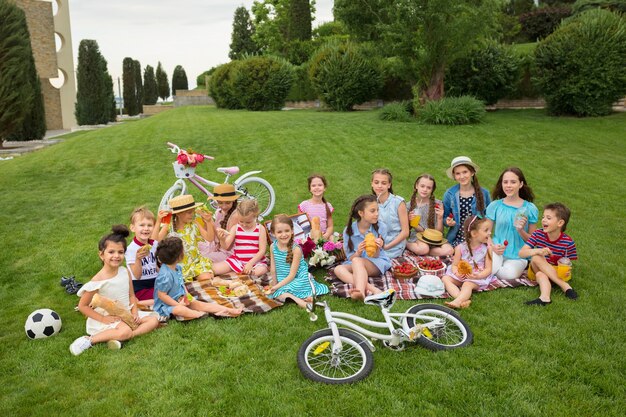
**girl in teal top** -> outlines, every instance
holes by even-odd
[[[381,236],[385,243],[383,248],[389,258],[396,258],[401,256],[406,246],[406,240],[409,236],[409,224],[406,204],[402,197],[393,194],[392,183],[392,176],[389,170],[385,169],[377,169],[372,172],[372,192],[376,195],[379,206],[379,222],[386,226],[386,230],[385,234]]]

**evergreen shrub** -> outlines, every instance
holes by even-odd
[[[214,100],[218,108],[235,109],[239,109],[243,108],[233,88],[233,82],[234,75],[241,61],[231,61],[231,62],[218,66],[212,74],[209,83],[209,94]]]
[[[380,120],[387,121],[410,122],[414,120],[411,114],[411,109],[412,105],[411,101],[404,101],[398,102],[390,103],[384,106],[380,111],[378,115]]]
[[[562,20],[570,16],[573,13],[571,7],[563,5],[565,6],[547,7],[543,7],[524,14],[519,17],[519,20],[522,27],[521,32],[528,40],[533,41],[544,38],[553,32],[558,27]]]
[[[483,102],[471,96],[462,96],[460,97],[446,97],[439,100],[428,101],[422,107],[419,103],[419,98],[414,99],[413,105],[416,114],[421,121],[429,124],[444,125],[458,125],[478,123],[483,120],[486,112]]]
[[[600,9],[588,10],[568,20],[557,31],[540,43],[535,52],[537,71],[537,83],[547,103],[549,113],[556,115],[599,116],[611,113],[613,103],[626,94],[626,19],[615,13]]]
[[[286,60],[271,56],[252,56],[240,61],[236,71],[232,75],[232,86],[234,94],[239,100],[241,106],[246,109],[255,111],[266,110],[280,110],[283,106],[292,84],[294,73],[292,65]]]

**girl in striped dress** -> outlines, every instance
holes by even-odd
[[[276,298],[282,301],[291,299],[302,308],[306,308],[306,303],[311,301],[312,291],[311,282],[315,287],[315,291],[317,295],[327,294],[329,290],[327,286],[317,282],[313,279],[309,280],[309,274],[307,264],[299,246],[294,244],[294,233],[292,220],[287,215],[276,215],[271,224],[271,230],[276,239],[270,249],[272,284],[268,291],[270,298]]]
[[[221,228],[216,229],[219,238],[221,247],[227,249],[232,247],[233,255],[229,257],[224,261],[214,264],[213,269],[215,275],[220,275],[228,273],[232,271],[236,273],[257,276],[257,277],[267,273],[268,269],[265,255],[267,247],[267,236],[266,229],[261,225],[257,223],[259,212],[257,200],[252,199],[247,199],[240,202],[237,206],[237,211],[239,215],[239,222],[228,231]]]

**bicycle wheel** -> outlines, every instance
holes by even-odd
[[[356,382],[368,376],[373,367],[373,355],[365,340],[357,334],[340,328],[339,333],[342,344],[342,350],[335,357],[332,353],[334,341],[331,329],[325,329],[309,337],[301,346],[298,352],[297,361],[300,370],[305,377],[314,381],[329,384],[339,384]]]
[[[164,194],[159,205],[159,210],[165,209],[170,210],[169,203],[168,203],[170,199],[174,197],[185,193],[186,189],[186,185],[183,180],[177,180]]]
[[[244,179],[239,183],[237,185],[237,191],[244,197],[256,199],[258,203],[260,216],[265,217],[272,211],[276,200],[275,193],[270,183],[263,179],[258,177],[249,177]]]
[[[425,348],[432,350],[448,350],[469,345],[473,340],[473,334],[468,325],[455,311],[444,306],[433,304],[422,304],[415,305],[408,309],[405,314],[419,314],[428,318],[418,318],[410,316],[404,318],[406,327],[404,329],[409,330],[417,324],[427,324],[435,319],[443,321],[441,324],[428,326],[428,330],[423,333],[416,341]]]

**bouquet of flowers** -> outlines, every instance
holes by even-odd
[[[198,164],[203,162],[206,157],[202,154],[195,153],[191,148],[187,150],[180,150],[180,151],[177,157],[177,162],[182,165],[194,168]]]
[[[307,237],[306,240],[297,242],[300,246],[303,252],[303,256],[307,259],[310,266],[317,267],[328,267],[335,264],[338,259],[342,259],[343,255],[343,244],[340,240],[339,233],[334,233],[328,240],[321,238],[316,241],[312,240],[311,237]]]

